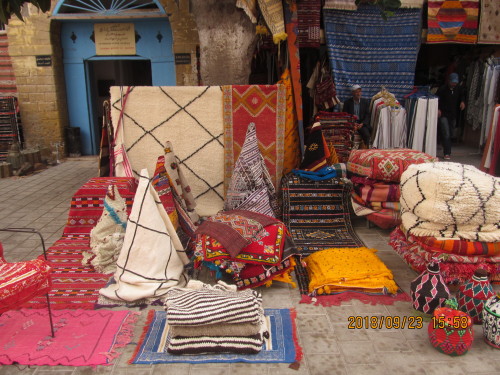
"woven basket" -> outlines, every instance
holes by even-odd
[[[442,353],[452,356],[460,356],[466,354],[473,342],[473,336],[472,319],[468,314],[456,309],[448,307],[440,307],[435,310],[432,318],[429,324],[428,329],[429,338],[432,346]]]

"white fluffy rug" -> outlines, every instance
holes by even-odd
[[[115,153],[123,144],[135,178],[141,169],[146,168],[152,177],[157,159],[164,151],[165,141],[171,141],[184,173],[190,185],[197,204],[196,211],[203,216],[213,215],[223,208],[224,152],[222,110],[222,92],[219,86],[209,87],[205,86],[137,87],[132,88],[126,99],[125,109],[116,139]],[[115,133],[118,126],[123,96],[127,89],[114,86],[110,89],[112,106],[111,115]],[[117,168],[117,173],[122,173],[123,168]]]

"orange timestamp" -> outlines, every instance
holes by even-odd
[[[411,329],[419,329],[423,328],[423,318],[420,316],[348,316],[348,329],[402,329],[406,328]]]
[[[470,323],[470,318],[467,316],[454,316],[450,317],[440,316],[433,316],[430,323],[434,329],[452,328],[455,329],[465,329],[469,327]]]

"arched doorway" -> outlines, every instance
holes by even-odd
[[[175,68],[172,47],[173,42],[171,28],[165,11],[156,0],[138,0],[133,2],[134,6],[125,4],[122,8],[116,6],[118,2],[112,0],[95,2],[74,0],[61,0],[54,9],[53,18],[62,21],[61,38],[69,120],[70,126],[80,128],[82,147],[82,154],[87,155],[98,154],[99,150],[102,104],[109,94],[109,87],[113,85],[175,85]]]

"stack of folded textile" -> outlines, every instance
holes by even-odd
[[[491,282],[500,283],[500,179],[484,173],[472,166],[455,163],[443,162],[410,166],[401,178],[402,225],[391,234],[390,244],[407,263],[419,273],[432,258],[439,258],[441,262],[441,271],[446,282],[460,284],[470,279],[476,269],[483,268],[489,272]]]
[[[238,292],[235,288],[222,283],[212,286],[196,281],[190,281],[186,288],[172,288],[167,292],[165,302],[167,314],[167,321],[169,325],[167,351],[172,354],[195,354],[218,353],[255,354],[261,351],[265,338],[268,334],[260,292],[249,290]]]
[[[354,144],[355,122],[355,116],[344,112],[320,112],[314,117],[321,125],[324,137],[329,148],[335,150],[339,163],[346,163],[353,148]]]
[[[242,210],[233,210],[229,211],[222,211],[204,221],[196,230],[198,238],[195,254],[195,267],[199,267],[203,264],[218,272],[218,278],[222,278],[222,271],[231,276],[239,289],[267,284],[275,280],[292,283],[289,275],[294,265],[293,256],[295,248],[289,239],[288,231],[283,223],[275,218],[254,212]]]
[[[309,286],[309,294],[316,295],[331,294],[352,291],[368,294],[396,294],[398,290],[398,286],[393,279],[393,274],[381,260],[375,254],[377,250],[362,247],[360,248],[332,248],[323,250],[316,252],[304,259],[307,266],[310,281]]]
[[[352,194],[352,205],[357,216],[366,216],[367,220],[384,229],[393,228],[401,223],[400,210],[400,177],[410,165],[437,161],[437,159],[419,151],[408,149],[392,149],[382,150],[372,149],[370,150],[352,150],[347,163],[347,168],[350,173],[354,188]]]

